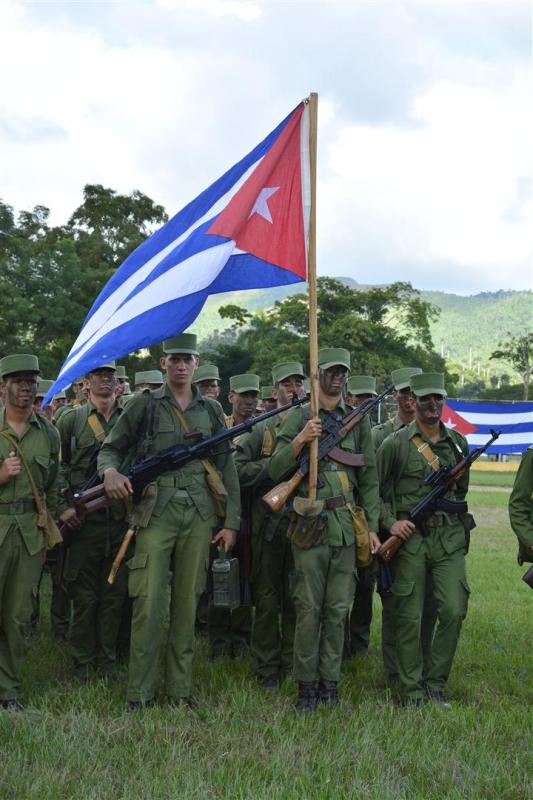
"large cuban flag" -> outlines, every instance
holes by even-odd
[[[73,346],[44,402],[50,402],[54,394],[94,368],[132,352],[160,342],[187,329],[198,315],[210,294],[283,285],[307,280],[307,239],[310,201],[309,132],[309,112],[307,103],[302,102],[254,149],[129,255],[96,299]]]
[[[522,453],[533,443],[533,402],[505,403],[493,403],[453,400],[447,400],[443,410],[442,420],[446,426],[456,430],[465,436],[471,449],[484,444],[491,436],[490,429],[501,431],[501,436],[488,450],[488,454],[499,454]]]

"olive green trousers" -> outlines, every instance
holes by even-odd
[[[170,575],[170,618],[165,657],[164,693],[172,699],[189,697],[191,693],[195,619],[198,599],[204,588],[210,541],[217,521],[213,518],[204,521],[187,497],[177,495],[169,501],[160,517],[153,516],[148,527],[139,531],[136,538],[135,555],[128,561],[129,575],[129,593],[133,600],[133,605],[127,697],[129,701],[147,702],[152,700],[155,693],[163,619],[169,607],[168,596],[169,571]]]
[[[20,666],[26,651],[30,624],[33,608],[33,600],[37,593],[42,564],[39,554],[30,556],[16,525],[12,525],[0,547],[0,700],[16,699],[20,689]]]
[[[294,676],[297,681],[313,682],[319,679],[338,681],[340,676],[344,639],[345,622],[354,591],[355,545],[343,546],[330,546],[326,544],[320,544],[306,550],[292,546],[295,569],[294,592],[293,596],[296,613],[296,620],[294,644]]]
[[[255,611],[251,645],[254,672],[262,678],[275,674],[287,674],[293,667],[293,649],[296,617],[291,592],[294,575],[294,563],[291,545],[286,536],[288,520],[277,529],[272,539],[266,540],[259,535],[253,538],[253,588]]]
[[[462,624],[466,615],[470,590],[467,582],[464,545],[450,551],[450,542],[464,541],[464,532],[449,526],[432,528],[428,536],[423,538],[417,532],[399,551],[394,561],[394,581],[392,590],[394,598],[394,615],[396,626],[396,652],[400,682],[405,696],[413,699],[423,697],[425,688],[432,691],[443,689],[448,679],[459,638]],[[422,618],[428,576],[431,576],[437,616],[437,625],[427,654],[425,666],[422,644]]]

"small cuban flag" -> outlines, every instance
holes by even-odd
[[[181,333],[191,325],[211,294],[284,285],[307,280],[307,244],[310,198],[309,107],[305,100],[297,106],[260,144],[130,254],[97,297],[53,385],[44,399],[45,405],[59,391],[81,376],[103,364]]]

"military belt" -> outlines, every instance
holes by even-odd
[[[189,486],[191,481],[190,476],[181,474],[174,475],[170,474],[166,474],[158,477],[158,485],[161,487],[172,487],[177,489],[181,489],[185,490]]]
[[[324,508],[327,510],[332,510],[344,506],[349,502],[353,500],[353,498],[350,494],[349,496],[343,495],[336,496],[325,499],[324,504]]]
[[[0,502],[0,516],[10,516],[19,515],[27,513],[36,512],[36,507],[33,500],[15,501],[7,503]]]

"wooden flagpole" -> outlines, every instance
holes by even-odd
[[[311,417],[318,416],[318,343],[317,320],[316,267],[316,184],[317,162],[317,131],[318,93],[311,93],[309,99],[309,142],[310,164],[310,209],[308,239],[308,276],[309,310],[310,373],[311,403]],[[316,501],[318,469],[318,438],[311,443],[310,450],[309,490],[308,498]]]

